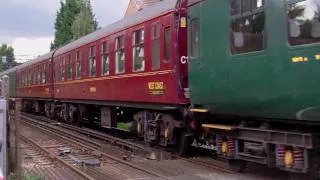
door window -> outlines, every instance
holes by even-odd
[[[232,54],[237,54],[258,51],[265,49],[265,35],[266,37],[265,28],[265,24],[264,1],[262,0],[230,0],[230,13],[231,17],[230,28],[230,50]]]
[[[300,2],[292,3],[288,3],[288,8],[287,12],[288,18],[288,34],[289,44],[292,45],[300,45],[305,44],[316,43],[320,42],[320,1],[318,0],[305,0]]]

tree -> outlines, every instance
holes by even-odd
[[[11,68],[19,64],[15,61],[14,54],[14,49],[6,44],[4,44],[0,46],[0,70],[3,71]],[[2,62],[2,57],[5,56],[6,58],[6,62]]]
[[[92,32],[96,30],[97,28],[98,23],[97,22],[92,11],[91,5],[89,0],[83,0],[82,4],[81,2],[81,7],[80,12],[76,17],[74,22],[73,23],[72,28],[73,38],[76,39],[77,39]]]
[[[74,20],[76,16],[80,11],[79,1],[82,1],[80,0],[67,0],[63,1],[59,1],[61,6],[58,12],[57,13],[55,24],[55,38],[53,43],[51,47],[51,50],[59,47],[63,45],[72,40],[73,36],[71,31],[71,27]]]
[[[97,23],[94,19],[94,16],[92,12],[91,5],[89,0],[67,0],[59,2],[61,6],[57,14],[55,24],[55,38],[53,43],[51,43],[51,50],[59,47],[69,42],[80,35],[84,35],[91,32],[96,29]],[[80,19],[79,16],[83,17],[87,17],[87,19]],[[91,23],[93,23],[94,27],[92,30]],[[75,23],[76,18],[79,20]],[[73,33],[77,33],[76,37]],[[88,22],[89,26],[85,24]]]

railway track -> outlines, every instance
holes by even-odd
[[[236,173],[230,169],[226,161],[218,160],[204,156],[192,155],[188,157],[183,157],[179,156],[174,153],[163,148],[152,148],[140,142],[129,139],[121,139],[117,137],[94,130],[86,128],[81,128],[66,124],[57,122],[41,116],[27,114],[23,113],[21,117],[23,123],[29,126],[35,127],[46,133],[55,135],[66,142],[79,146],[83,149],[85,149],[102,161],[107,158],[112,163],[122,164],[122,167],[112,167],[116,169],[126,169],[130,168],[140,175],[130,176],[130,178],[134,177],[148,179],[166,179],[166,177],[177,176],[183,174],[203,172],[219,172],[223,174],[228,174],[231,176],[243,176],[243,174]],[[162,159],[158,157],[157,161],[147,160],[146,155],[153,152],[162,153],[162,155],[167,157]],[[110,179],[127,179],[116,174],[117,177],[110,176]],[[68,159],[69,163],[75,162],[71,159]],[[259,176],[259,173],[255,173],[253,176]],[[130,156],[134,156],[132,160]],[[118,153],[122,151],[125,153]],[[140,157],[142,153],[143,158]],[[124,156],[126,157],[124,161]]]
[[[106,143],[123,148],[124,148],[133,152],[139,152],[144,154],[146,153],[150,153],[156,151],[157,151],[157,149],[149,147],[147,147],[141,144],[133,142],[132,139],[123,139],[97,131],[92,130],[87,128],[81,128],[76,126],[63,123],[58,123],[58,122],[42,116],[32,115],[33,114],[22,113],[22,118],[29,118],[39,120],[45,125],[45,123],[50,124],[54,126],[58,126],[68,130],[82,134],[86,136],[92,137],[92,138],[103,141]]]
[[[107,154],[99,150],[99,145],[97,141],[94,141],[90,138],[81,137],[64,130],[57,128],[53,128],[49,125],[47,126],[41,122],[30,119],[32,118],[21,117],[23,123],[32,128],[32,129],[36,128],[47,134],[49,138],[40,139],[36,137],[38,135],[32,136],[33,132],[29,130],[29,135],[37,141],[42,142],[46,142],[44,146],[38,145],[40,148],[49,147],[52,153],[59,151],[59,148],[64,148],[68,151],[66,156],[62,156],[65,158],[56,157],[62,161],[70,165],[74,164],[78,165],[77,169],[82,172],[88,175],[87,179],[126,179],[130,177],[140,178],[161,177],[163,176],[156,173],[151,170],[146,169],[134,164],[119,158],[113,155]],[[84,167],[82,166],[84,161],[99,162],[94,165],[87,165]],[[50,144],[46,143],[53,140],[54,138],[54,142]],[[23,131],[28,132],[28,129]]]
[[[58,123],[45,117],[29,114],[23,113],[22,116],[24,118],[36,119],[42,121],[42,125],[47,125],[51,123],[52,127],[57,126],[62,127],[68,130],[72,131],[100,140],[104,141],[113,145],[119,146],[128,150],[135,154],[149,154],[154,153],[158,160],[165,159],[180,159],[184,161],[188,162],[209,168],[217,171],[229,173],[236,173],[231,170],[228,166],[226,162],[222,162],[222,161],[209,158],[209,160],[204,160],[204,158],[196,157],[182,157],[171,151],[169,152],[162,148],[152,148],[146,145],[142,145],[143,142],[133,142],[130,140],[123,139],[110,135],[89,129],[85,128],[81,128],[67,124],[62,123]],[[101,148],[102,144],[96,143],[97,147]],[[36,123],[41,123],[40,121]]]
[[[23,159],[22,166],[24,174],[37,174],[40,176],[47,175],[46,179],[80,179],[80,180],[84,179],[93,180],[93,178],[89,176],[74,166],[69,164],[60,157],[52,154],[48,149],[41,146],[40,144],[26,136],[21,134],[20,137],[21,149],[22,161]],[[30,166],[34,166],[31,169]],[[55,172],[57,173],[50,173]]]

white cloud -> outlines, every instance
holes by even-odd
[[[14,37],[8,36],[0,36],[0,46],[2,44],[6,44],[11,46],[14,39]]]
[[[129,0],[115,0],[117,1],[109,0],[91,0],[92,7],[100,26],[102,27],[112,23],[120,19],[124,16],[125,12],[126,9],[129,2]]]
[[[39,11],[51,14],[55,14],[60,5],[60,1],[58,0],[22,0],[10,0],[9,2],[7,1],[8,2],[3,1],[3,3],[8,4],[14,4],[20,6],[24,6],[25,8],[29,8],[36,9]]]
[[[7,44],[12,45],[15,50],[15,54],[18,55],[16,59],[29,59],[20,55],[26,55],[37,56],[49,52],[50,46],[50,42],[54,39],[48,36],[54,36],[54,22],[57,10],[60,8],[60,0],[7,0],[9,1],[0,0],[0,22],[4,23],[7,26],[0,26],[0,44]],[[103,27],[116,21],[123,17],[128,4],[130,0],[91,0],[92,8],[100,27]]]
[[[46,53],[49,52],[50,48],[50,42],[53,41],[53,37],[41,37],[33,38],[23,37],[21,38],[15,38],[12,43],[12,45],[15,51],[16,59],[20,62],[22,62],[28,60],[29,58],[33,58]]]

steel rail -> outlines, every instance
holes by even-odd
[[[96,179],[86,174],[79,169],[73,166],[66,162],[61,158],[56,155],[52,156],[52,152],[51,154],[47,149],[44,148],[33,140],[32,140],[21,133],[20,134],[20,138],[21,138],[25,141],[31,144],[31,145],[36,147],[36,148],[41,150],[41,151],[46,153],[49,157],[54,159],[58,161],[65,166],[66,166],[76,173],[85,178],[89,180],[94,180]]]
[[[52,134],[68,142],[71,142],[78,145],[79,146],[86,148],[92,151],[98,151],[96,148],[92,147],[92,141],[88,139],[82,138],[80,138],[82,142],[79,142],[79,136],[74,135],[65,131],[54,128],[47,124],[39,123],[31,118],[23,116],[21,116],[21,119],[24,119],[23,122],[37,128]],[[99,154],[118,162],[122,164],[124,164],[132,168],[140,171],[153,176],[158,177],[164,178],[166,177],[162,175],[138,166],[134,164],[113,156],[100,151],[99,150]],[[69,136],[67,137],[64,135],[68,134]],[[55,132],[51,130],[49,129],[53,129]],[[32,121],[32,123],[29,122]],[[59,131],[61,132],[56,132]]]
[[[97,138],[103,140],[107,139],[107,140],[113,144],[114,141],[120,142],[122,143],[118,145],[123,145],[129,147],[135,147],[138,149],[142,150],[147,151],[145,147],[141,145],[133,143],[134,142],[127,142],[126,140],[115,137],[110,135],[106,135],[99,132],[90,131],[85,129],[73,126],[67,124],[61,123],[60,127],[73,131],[90,136],[94,138]],[[235,174],[237,172],[235,172],[230,169],[214,164],[199,160],[194,160],[196,159],[182,157],[172,152],[171,156],[191,163],[216,170],[222,172]],[[27,114],[23,112],[23,117],[38,119],[49,123],[53,123],[56,121],[53,121],[45,117]],[[162,149],[161,151],[166,151]],[[40,123],[42,122],[38,122],[36,123]],[[154,150],[154,149],[155,148],[151,149]]]
[[[59,126],[79,133],[93,137],[97,139],[98,139],[109,142],[111,144],[116,144],[120,146],[124,146],[133,150],[138,150],[148,152],[154,151],[155,149],[150,148],[146,148],[145,146],[135,143],[131,142],[127,140],[116,137],[98,132],[91,131],[87,129],[81,128],[74,126],[62,123],[58,125]],[[49,120],[48,118],[40,116],[32,115],[24,113],[22,113],[22,117],[27,117],[37,119],[50,123],[54,123],[56,121]]]

